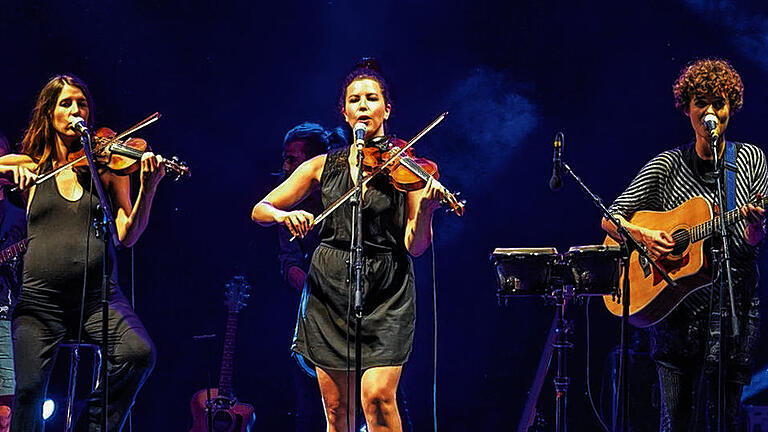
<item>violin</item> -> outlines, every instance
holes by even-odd
[[[439,177],[438,167],[436,163],[425,158],[420,158],[415,156],[411,147],[401,151],[408,143],[397,138],[384,136],[371,138],[363,148],[363,172],[370,175],[377,171],[387,175],[393,187],[400,191],[407,192],[421,189],[425,187],[427,182],[431,179],[441,191],[443,197],[442,202],[450,207],[451,211],[461,217],[464,213],[466,201],[457,199],[458,192],[451,193],[437,181]]]
[[[117,136],[110,128],[101,128],[91,137],[93,152],[97,163],[121,175],[129,174],[138,168],[137,162],[147,150],[148,146],[145,140],[137,138],[123,138],[136,131],[160,119],[160,113],[156,112]],[[33,185],[37,185],[55,176],[59,172],[72,166],[88,168],[84,148],[68,156],[68,162],[61,166],[38,177]],[[186,163],[174,156],[170,159],[164,158],[163,163],[170,173],[173,180],[175,181],[182,177],[191,177],[191,172]],[[12,191],[19,190],[16,186]]]
[[[101,127],[91,137],[95,161],[98,166],[104,167],[118,175],[129,175],[138,169],[138,162],[144,153],[150,149],[145,139],[138,138],[130,138],[123,140],[117,138],[117,134],[109,128]],[[172,175],[173,180],[177,180],[182,177],[191,177],[191,172],[186,163],[175,156],[169,159],[164,158],[162,163]],[[88,165],[85,156],[84,149],[68,154],[68,163],[72,164],[73,168],[83,168],[87,169]]]

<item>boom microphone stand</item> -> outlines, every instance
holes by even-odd
[[[99,199],[99,208],[102,214],[101,222],[94,222],[97,229],[97,236],[101,235],[105,242],[103,253],[101,294],[102,318],[102,336],[101,349],[106,359],[108,355],[108,317],[109,307],[107,287],[107,282],[109,278],[108,263],[110,241],[115,248],[120,244],[111,208],[105,194],[94,160],[91,144],[90,131],[82,118],[76,117],[71,119],[73,127],[81,133],[81,140],[93,182],[96,188]],[[102,430],[107,432],[108,410],[108,361],[103,361],[100,372],[100,382],[102,386],[102,405],[101,418]]]
[[[620,237],[619,242],[624,255],[623,259],[624,273],[624,282],[621,294],[622,311],[621,324],[620,378],[620,390],[618,396],[620,400],[619,411],[614,428],[614,432],[624,432],[629,431],[628,415],[629,411],[628,384],[628,375],[627,371],[629,332],[630,298],[630,292],[629,265],[631,253],[634,249],[652,265],[670,287],[676,288],[677,284],[670,278],[666,271],[659,266],[650,256],[644,246],[635,238],[629,232],[616,217],[611,214],[605,206],[601,198],[592,192],[586,185],[562,159],[562,154],[564,135],[559,131],[555,141],[554,171],[550,186],[553,190],[559,189],[561,185],[560,174],[562,170],[568,173],[580,186],[602,213],[604,218],[609,221],[615,226]]]

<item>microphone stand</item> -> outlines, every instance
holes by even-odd
[[[629,232],[608,210],[600,197],[593,193],[564,160],[562,166],[564,171],[572,177],[600,210],[605,218],[614,224],[620,237],[619,242],[623,255],[623,274],[624,282],[621,294],[622,311],[621,324],[620,377],[620,390],[618,396],[621,402],[619,406],[619,415],[615,417],[614,432],[620,431],[625,432],[629,431],[628,414],[629,410],[627,360],[628,354],[629,328],[630,302],[630,285],[629,272],[630,254],[634,249],[651,264],[659,273],[669,286],[674,288],[678,286],[661,267],[652,259],[643,245],[635,238]]]
[[[355,330],[354,334],[355,352],[355,396],[353,422],[353,427],[356,431],[358,416],[361,410],[362,349],[361,344],[361,329],[363,314],[363,291],[362,284],[363,262],[362,221],[363,175],[362,163],[363,159],[363,149],[362,143],[356,140],[358,174],[354,196],[349,200],[353,210],[352,218],[351,261],[354,283],[354,302]]]
[[[724,423],[726,407],[725,393],[726,389],[725,382],[727,346],[727,326],[723,326],[723,318],[729,313],[724,300],[727,294],[730,304],[731,323],[733,336],[737,337],[740,333],[735,310],[733,285],[730,261],[731,261],[729,238],[726,222],[724,216],[728,210],[723,191],[722,178],[725,172],[719,161],[717,143],[719,138],[714,132],[711,136],[710,145],[713,156],[717,192],[716,197],[719,210],[719,224],[713,224],[713,238],[720,238],[721,251],[713,249],[713,262],[718,264],[712,269],[725,267],[725,281],[720,272],[719,283],[719,308],[716,326],[718,334],[719,351],[718,366],[718,394],[717,431],[726,432],[728,426]],[[711,288],[714,294],[715,285]],[[727,144],[723,140],[724,147]]]
[[[90,131],[86,130],[81,133],[81,141],[88,164],[93,182],[96,188],[99,199],[99,208],[102,214],[102,219],[98,222],[94,221],[94,225],[97,229],[96,236],[104,238],[105,243],[103,253],[101,295],[102,317],[102,336],[101,349],[104,356],[108,359],[108,319],[109,305],[107,287],[107,282],[109,278],[107,262],[109,257],[110,243],[115,247],[120,244],[112,212],[95,164],[91,144]],[[101,366],[100,375],[100,381],[103,387],[102,394],[102,407],[101,416],[102,430],[107,432],[108,412],[108,395],[109,391],[108,374],[108,361],[104,361]]]

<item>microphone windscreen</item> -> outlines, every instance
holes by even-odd
[[[550,180],[549,185],[550,189],[554,191],[555,191],[559,190],[562,186],[562,180],[561,176],[553,175]]]
[[[719,123],[719,119],[715,115],[710,113],[710,114],[705,115],[702,121],[705,125],[706,127],[711,128],[716,128]]]

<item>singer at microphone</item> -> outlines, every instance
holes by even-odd
[[[752,368],[758,349],[760,291],[758,269],[758,245],[765,235],[765,211],[752,200],[767,193],[765,152],[758,146],[750,143],[727,141],[725,136],[731,115],[742,107],[744,86],[738,73],[726,60],[705,57],[684,66],[672,87],[676,109],[686,118],[694,135],[693,142],[685,140],[651,158],[632,180],[620,173],[628,185],[609,208],[609,212],[639,241],[657,262],[666,260],[677,249],[683,248],[687,257],[695,247],[704,256],[712,256],[710,246],[691,241],[674,227],[693,226],[712,219],[709,208],[715,185],[712,142],[713,134],[718,137],[717,146],[726,161],[729,148],[733,150],[733,164],[739,168],[733,174],[737,220],[728,228],[734,299],[724,303],[734,305],[733,313],[718,326],[728,341],[721,346],[725,352],[720,356],[717,350],[709,349],[718,343],[718,335],[711,330],[711,312],[706,301],[695,300],[694,296],[664,310],[665,316],[648,328],[652,340],[651,357],[656,363],[659,393],[658,415],[669,430],[688,430],[697,414],[696,407],[707,406],[717,407],[718,402],[717,373],[706,372],[706,380],[701,381],[703,369],[717,370],[717,356],[723,359],[725,368],[722,400],[727,410],[718,423],[712,415],[699,415],[695,430],[726,430],[731,431],[744,430],[740,414],[742,388],[752,378]],[[641,297],[647,296],[645,281],[656,282],[642,270],[634,274],[630,269],[632,281],[630,305],[640,311],[649,311]],[[687,290],[693,278],[672,272],[671,277]],[[602,227],[614,240],[619,238],[614,224],[603,218]],[[734,315],[740,324],[740,337],[731,337],[731,319]],[[697,201],[705,204],[701,213],[690,206]],[[660,141],[665,141],[664,134],[654,130]],[[710,280],[709,271],[702,269],[701,275]],[[703,296],[710,298],[708,287]],[[630,378],[637,375],[630,369]]]

